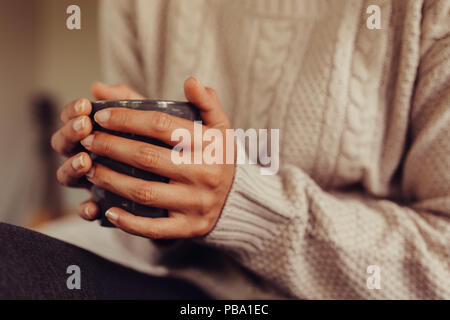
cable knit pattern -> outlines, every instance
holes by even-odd
[[[331,185],[335,187],[359,182],[364,167],[370,167],[373,162],[371,153],[372,149],[372,138],[370,133],[374,131],[375,119],[379,102],[377,90],[383,69],[378,67],[384,62],[386,47],[386,33],[374,32],[366,27],[365,22],[367,16],[362,14],[356,37],[354,50],[352,56],[351,72],[349,80],[347,104],[345,115],[345,123],[339,144],[339,152]],[[381,14],[384,18],[382,27],[387,28],[390,8],[389,3],[385,1],[375,1],[370,0],[365,2],[363,9],[376,3],[381,9]],[[381,43],[377,50],[373,50],[372,43]]]
[[[231,190],[217,225],[209,235],[192,243],[194,248],[178,254],[176,248],[168,252],[177,265],[168,267],[172,274],[189,279],[219,298],[295,297],[300,298],[366,299],[371,298],[413,299],[450,298],[450,1],[446,0],[365,0],[316,1],[304,0],[181,0],[123,1],[102,2],[104,62],[109,80],[131,84],[153,98],[184,99],[182,82],[192,74],[217,91],[235,127],[280,128],[281,138],[280,172],[273,176],[261,176],[258,165],[238,165]],[[188,253],[209,260],[229,259],[236,276],[223,278],[220,271],[210,272],[208,263],[195,264]],[[366,29],[366,9],[372,3],[381,7],[382,30]],[[381,269],[381,290],[367,288],[367,268],[375,264]]]

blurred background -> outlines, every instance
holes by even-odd
[[[50,148],[50,135],[59,125],[59,110],[67,103],[79,97],[92,98],[90,94],[90,86],[92,82],[101,80],[99,61],[97,25],[97,0],[87,0],[67,1],[63,0],[0,0],[0,95],[1,99],[0,138],[0,221],[30,227],[34,227],[47,221],[74,212],[76,204],[90,196],[86,190],[71,190],[58,186],[55,176],[56,167],[62,160]],[[70,30],[66,29],[67,7],[73,3],[81,7],[81,30]]]

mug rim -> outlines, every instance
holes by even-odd
[[[121,99],[119,100],[99,100],[93,101],[90,103],[100,104],[104,104],[115,103],[120,105],[121,104],[174,104],[192,104],[191,102],[187,101],[183,101],[159,99]]]

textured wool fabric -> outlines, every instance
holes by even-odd
[[[403,0],[399,1],[253,0],[127,1],[102,2],[102,44],[107,80],[112,83],[123,82],[151,98],[183,99],[183,81],[191,75],[216,90],[235,128],[280,128],[280,171],[275,176],[261,176],[257,165],[238,165],[231,191],[217,225],[210,234],[196,242],[196,257],[213,247],[205,259],[194,262],[189,268],[185,267],[194,257],[181,254],[176,267],[168,266],[169,271],[194,280],[216,297],[259,297],[265,292],[271,297],[324,298],[341,299],[390,298],[395,299],[450,298],[450,1]],[[381,7],[381,31],[366,28],[366,9],[371,3]],[[226,257],[238,264],[231,276],[211,268],[205,261]],[[381,289],[369,289],[367,267],[377,265],[381,272]],[[176,260],[178,249],[169,253]]]

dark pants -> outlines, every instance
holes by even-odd
[[[121,266],[80,248],[36,232],[19,227],[0,223],[0,299],[205,299],[209,298],[201,290],[186,282],[176,279],[152,277]],[[68,272],[68,267],[72,265],[79,266],[79,273],[76,267]],[[79,283],[81,289],[75,289]]]

